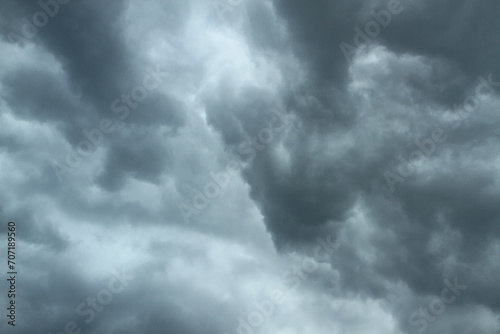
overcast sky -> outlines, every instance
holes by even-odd
[[[500,334],[500,129],[500,3],[496,0],[71,0],[0,1],[0,180],[1,254],[7,253],[7,221],[17,222],[17,315],[15,328],[7,323],[6,255],[1,256],[1,333],[172,334],[334,333],[363,334]]]

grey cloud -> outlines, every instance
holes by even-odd
[[[417,327],[408,319],[440,295],[445,279],[457,278],[469,287],[434,321],[427,321],[426,333],[495,333],[498,329],[499,296],[494,282],[498,274],[498,138],[498,88],[483,91],[477,107],[454,128],[452,119],[468,108],[465,101],[476,93],[480,76],[499,82],[496,7],[495,1],[400,1],[404,9],[348,61],[339,47],[341,42],[353,43],[355,29],[374,19],[369,12],[386,9],[386,1],[243,1],[220,19],[210,2],[69,2],[24,47],[8,39],[7,33],[22,30],[22,18],[40,10],[36,2],[1,3],[2,54],[15,53],[15,57],[0,57],[1,119],[6,124],[0,140],[2,218],[19,223],[19,332],[63,330],[66,321],[84,322],[74,311],[81,301],[106,287],[110,269],[124,266],[136,278],[83,330],[90,333],[237,333],[240,320],[256,308],[252,303],[280,283],[280,278],[298,258],[313,257],[318,237],[329,235],[340,245],[259,330],[292,332],[306,327],[318,334],[339,330],[357,333],[415,332]],[[64,162],[68,151],[85,139],[82,130],[97,129],[102,118],[112,119],[114,130],[60,182],[52,169],[52,161]],[[180,203],[186,203],[232,160],[240,161],[241,169],[209,204],[186,225],[178,208]],[[399,156],[407,159],[436,128],[444,129],[446,137],[390,192],[384,173],[402,168]],[[144,78],[156,65],[169,75],[134,108],[120,98],[144,83]],[[261,150],[250,141],[275,118],[278,109],[293,123]],[[110,106],[118,99],[120,114]]]

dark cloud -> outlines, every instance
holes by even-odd
[[[94,1],[65,3],[32,37],[21,38],[27,21],[42,9],[36,1],[4,2],[0,5],[1,50],[0,65],[0,165],[2,169],[1,216],[18,223],[19,293],[18,332],[60,332],[73,320],[86,333],[237,333],[274,288],[286,290],[289,297],[255,332],[295,333],[306,329],[314,332],[385,333],[415,332],[424,325],[427,333],[498,333],[500,302],[494,279],[499,276],[498,141],[498,26],[496,1],[400,1],[401,9],[380,32],[357,47],[355,37],[374,16],[398,1],[257,0],[226,3],[225,12],[219,16],[213,2],[191,1],[100,2]],[[75,309],[88,298],[97,297],[121,268],[134,277],[88,325]],[[468,286],[435,320],[425,319],[418,310],[431,305],[453,279]],[[318,244],[328,241],[338,245],[327,258],[317,260]],[[346,59],[340,43],[356,46],[356,52]],[[296,270],[306,263],[317,266],[302,277]],[[228,173],[229,161],[239,166],[235,173]],[[269,143],[262,139],[265,131],[273,133]],[[191,210],[189,223],[180,205]],[[92,146],[88,153],[82,149],[84,140]],[[285,125],[280,131],[270,130],[277,123]],[[4,320],[2,330],[11,330]]]

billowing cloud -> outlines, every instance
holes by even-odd
[[[2,240],[7,240],[7,222],[16,221],[16,330],[5,315],[1,331],[134,334],[139,333],[300,333],[498,333],[500,298],[494,281],[500,274],[497,258],[500,252],[498,142],[500,75],[498,61],[496,2],[383,0],[361,1],[240,0],[111,2],[93,1],[43,0],[0,4],[0,121],[4,126],[0,138]],[[12,284],[4,279],[0,289],[7,292]],[[12,298],[4,293],[0,299],[7,306]]]

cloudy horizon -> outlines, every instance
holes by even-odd
[[[499,3],[492,0],[153,0],[135,1],[61,0],[5,1],[0,2],[0,95],[1,239],[2,256],[1,333],[220,334],[297,333],[402,334],[500,334],[500,295],[496,282],[500,276],[500,130]],[[7,261],[15,258],[15,266],[9,269]]]

